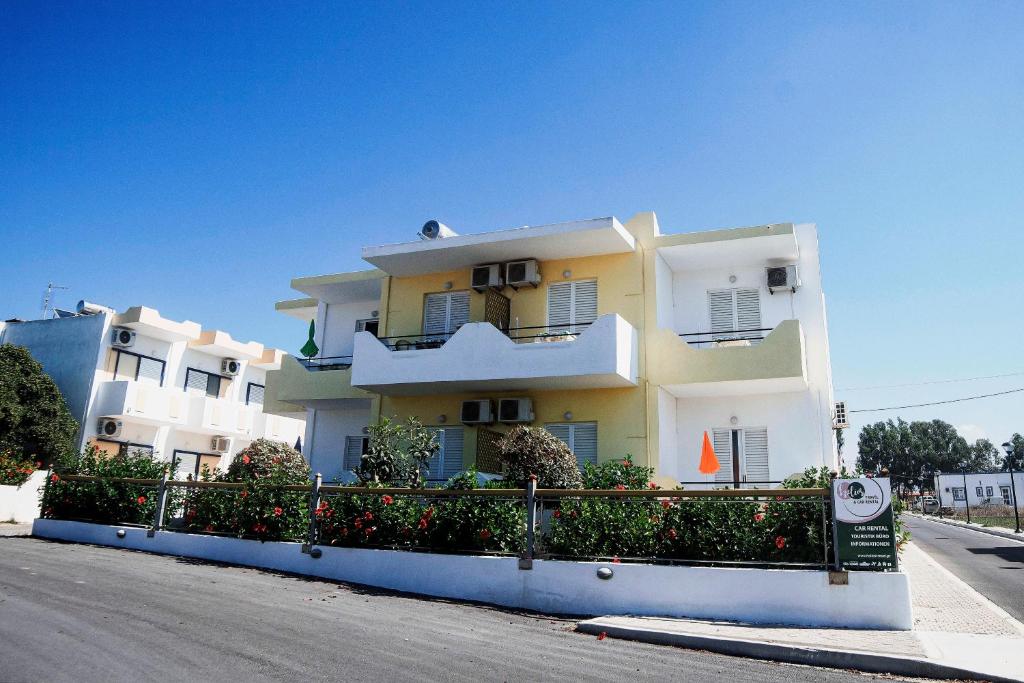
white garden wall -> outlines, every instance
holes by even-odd
[[[32,523],[39,515],[39,499],[40,491],[44,486],[48,472],[44,470],[36,470],[21,487],[0,485],[0,522],[7,522],[13,520],[18,523]]]
[[[468,600],[551,613],[582,615],[651,615],[813,626],[905,630],[912,628],[909,582],[902,573],[849,573],[849,586],[830,586],[827,572],[811,571],[689,567],[554,561],[535,561],[532,570],[519,570],[516,558],[484,557],[325,547],[319,560],[303,553],[297,543],[272,543],[161,531],[149,539],[145,529],[40,519],[33,525],[33,536],[83,542],[253,566],[439,597]],[[598,579],[595,571],[606,566],[615,572],[610,580]],[[118,529],[124,529],[124,538],[117,538]]]

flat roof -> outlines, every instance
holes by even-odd
[[[545,225],[521,227],[468,235],[462,235],[388,245],[363,247],[362,258],[392,276],[409,276],[464,269],[478,265],[524,259],[553,260],[632,252],[635,248],[635,239],[613,216]]]
[[[657,252],[673,270],[695,270],[760,264],[796,262],[799,257],[799,247],[793,223],[657,236],[655,244]]]
[[[367,270],[296,278],[291,281],[292,288],[303,293],[317,301],[324,301],[328,303],[341,303],[364,300],[379,300],[381,292],[383,279],[388,274],[378,269]],[[284,308],[277,308],[284,311]]]

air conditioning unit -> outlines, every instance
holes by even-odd
[[[124,328],[113,328],[111,332],[111,345],[115,347],[124,348],[132,347],[134,345],[136,337],[136,332],[132,330]]]
[[[238,375],[241,370],[241,362],[235,359],[226,358],[222,360],[221,369],[221,373],[226,376],[233,376]]]
[[[219,454],[225,454],[230,450],[231,444],[231,438],[219,436],[216,436],[211,439],[211,452]]]
[[[501,264],[489,264],[472,268],[471,285],[473,289],[479,292],[483,292],[489,289],[502,289],[504,286],[501,270]]]
[[[785,266],[774,266],[766,268],[766,275],[768,290],[773,294],[777,291],[783,291],[788,290],[794,293],[801,284],[797,267],[796,265],[787,265]]]
[[[460,417],[463,424],[490,424],[494,422],[492,403],[488,398],[481,400],[462,401]]]
[[[845,429],[849,427],[848,416],[845,401],[839,401],[835,403],[834,422],[834,429]]]
[[[110,418],[100,418],[98,424],[97,430],[99,435],[108,438],[117,438],[121,436],[123,428],[123,423],[122,421]]]
[[[536,260],[530,259],[528,260],[515,261],[509,262],[506,266],[506,276],[507,284],[516,289],[525,286],[531,286],[536,287],[541,281],[541,277]]]
[[[504,423],[519,423],[532,422],[534,419],[534,414],[532,410],[532,400],[528,398],[501,398],[498,403],[498,421]]]

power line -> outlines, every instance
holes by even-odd
[[[982,380],[1002,378],[1020,376],[1024,376],[1024,372],[1013,372],[1011,373],[955,379],[949,379],[900,384],[857,387],[838,389],[835,391],[858,391],[882,389],[899,388],[940,384],[964,382]]]
[[[847,412],[854,413],[875,412],[902,409],[948,404],[999,396],[1021,392],[1024,392],[1024,387],[993,393],[934,402],[879,408],[852,410]]]

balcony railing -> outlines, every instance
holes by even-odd
[[[352,364],[352,355],[345,356],[326,356],[307,358],[297,358],[298,362],[308,370],[313,371],[338,370],[350,368]]]
[[[687,344],[701,348],[716,346],[747,346],[754,345],[764,340],[767,334],[775,328],[743,328],[745,329],[726,330],[707,332],[684,333],[679,335]]]
[[[510,328],[494,327],[517,343],[531,343],[572,341],[593,323],[579,323],[581,324],[567,325],[528,326]],[[425,349],[435,349],[444,345],[456,332],[452,331],[447,333],[428,334],[397,335],[386,337],[378,337],[379,341],[392,351],[401,351]]]

